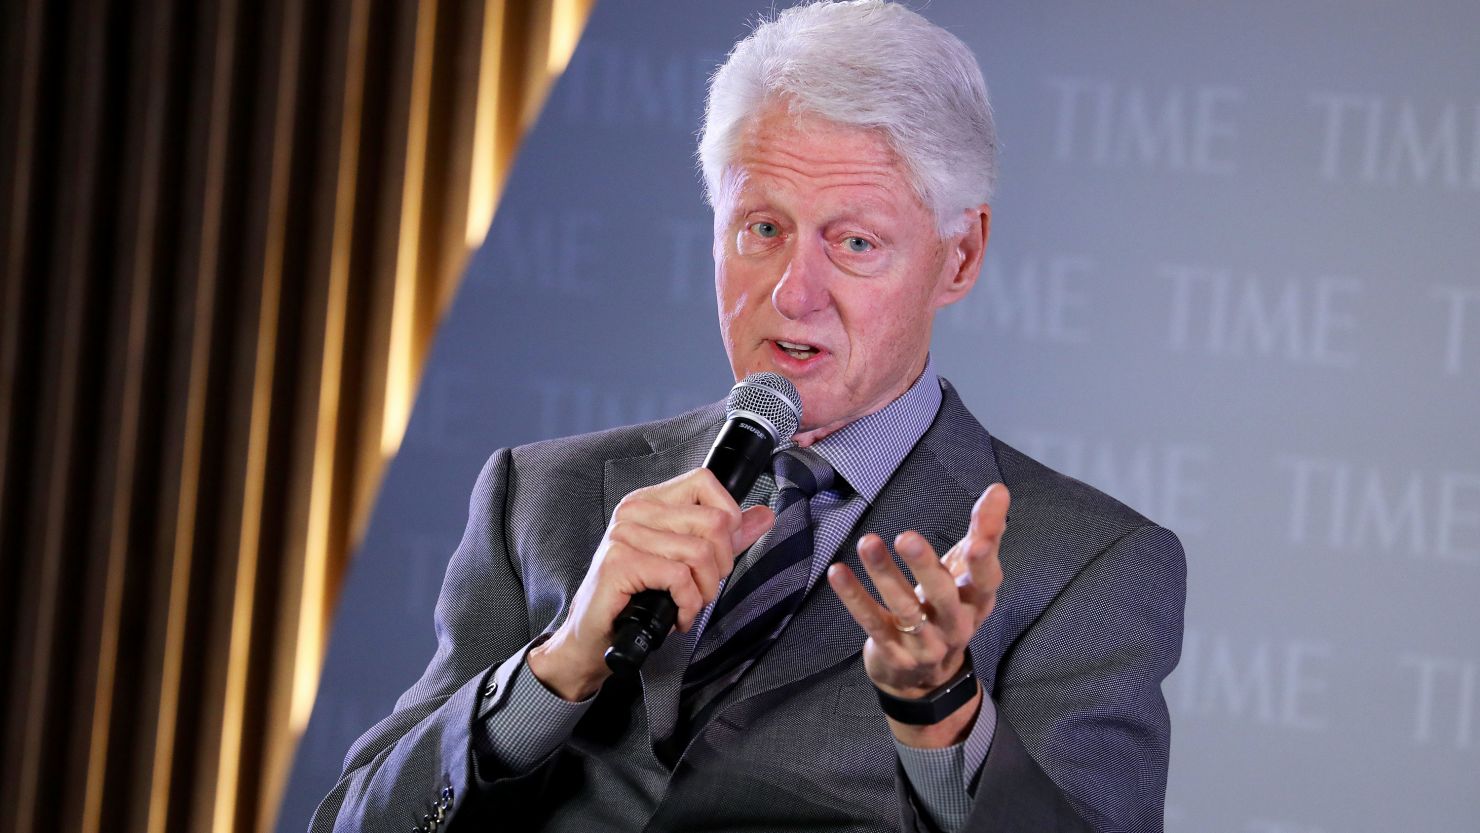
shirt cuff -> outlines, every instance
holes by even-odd
[[[963,742],[943,748],[925,749],[907,746],[895,739],[896,748],[911,789],[936,827],[945,833],[953,833],[963,828],[970,812],[977,777],[987,756],[996,727],[996,708],[990,697],[984,694],[973,728]]]
[[[531,770],[567,740],[597,695],[578,702],[566,701],[547,688],[528,667],[526,657],[528,650],[543,641],[542,637],[534,641],[500,665],[488,677],[491,683],[485,685],[479,711],[479,726],[475,734],[475,743],[481,760],[510,775],[521,775]]]

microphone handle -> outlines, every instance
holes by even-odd
[[[650,589],[635,593],[614,621],[614,639],[603,656],[609,668],[617,674],[630,675],[638,670],[650,654],[660,647],[676,622],[677,607],[667,590]],[[738,416],[726,421],[702,466],[712,471],[737,504],[741,502],[769,463],[776,442],[767,430],[751,420]]]

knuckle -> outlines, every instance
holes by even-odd
[[[635,564],[643,561],[648,557],[648,553],[636,546],[627,542],[623,541],[618,543],[617,549],[619,558],[623,563],[630,564]]]
[[[671,551],[670,560],[682,565],[686,568],[691,568],[699,565],[704,557],[703,552],[707,545],[699,540],[688,536],[676,542]]]
[[[668,560],[662,565],[663,577],[669,585],[671,591],[678,592],[688,589],[692,584],[692,574],[687,565],[676,561]]]
[[[686,541],[685,553],[687,561],[694,567],[701,568],[712,565],[714,557],[714,548],[711,542],[705,539],[696,538]]]
[[[601,568],[606,569],[618,568],[630,561],[633,553],[632,548],[621,541],[611,540],[603,550],[600,558]]]
[[[704,530],[711,535],[727,537],[731,527],[732,515],[717,507],[706,507],[703,519]]]
[[[708,469],[703,467],[699,467],[688,472],[684,477],[686,480],[690,481],[699,488],[707,492],[712,492],[712,488],[719,488],[719,483],[714,473]]]

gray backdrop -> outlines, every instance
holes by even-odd
[[[1182,535],[1191,571],[1183,664],[1165,686],[1174,721],[1168,830],[1276,833],[1480,831],[1480,437],[1480,7],[1471,0],[1219,3],[933,2],[924,12],[974,47],[991,88],[1004,144],[1002,181],[984,280],[969,299],[941,315],[934,349],[938,364],[991,431],[1048,463],[1106,489]],[[319,696],[281,817],[281,830],[302,830],[352,739],[385,714],[432,655],[432,607],[480,465],[496,447],[654,418],[721,397],[731,382],[715,324],[708,224],[692,160],[706,77],[764,3],[602,2],[520,156],[495,223],[438,338],[411,422],[343,598]]]

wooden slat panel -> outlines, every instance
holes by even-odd
[[[238,0],[21,0],[0,13],[0,418],[0,830],[269,831],[295,743],[311,704],[334,597],[377,487],[387,450],[397,445],[432,334],[468,253],[472,172],[500,181],[521,116],[546,80],[551,3],[273,0],[243,8]],[[477,143],[491,132],[489,152],[473,163]]]

